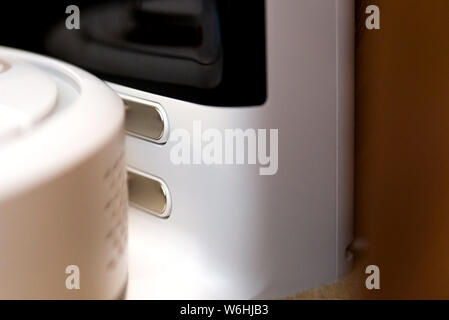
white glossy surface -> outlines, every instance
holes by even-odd
[[[169,219],[163,220],[131,210],[130,229],[130,271],[129,298],[280,298],[295,294],[302,290],[335,281],[350,268],[351,262],[345,259],[345,250],[352,238],[353,110],[353,0],[267,0],[267,27],[268,98],[264,106],[244,108],[226,108],[202,106],[114,85],[116,90],[158,103],[166,110],[172,129],[182,128],[192,132],[192,121],[202,120],[203,129],[214,128],[221,131],[227,128],[279,128],[279,172],[274,176],[258,176],[258,166],[244,165],[232,166],[172,165],[169,154],[174,142],[158,145],[131,137],[127,138],[128,164],[138,169],[163,178],[172,194],[173,208]]]
[[[0,140],[6,136],[12,136],[15,132],[24,131],[28,129],[49,114],[55,107],[58,96],[57,87],[50,77],[40,70],[28,64],[17,61],[8,61],[5,59],[3,64],[7,63],[10,67],[2,72],[0,72]]]
[[[68,64],[42,56],[8,48],[0,47],[0,56],[2,60],[22,60],[29,64],[39,65],[41,70],[48,70],[48,76],[56,72],[59,76],[59,81],[65,81],[67,85],[72,87],[70,95],[77,91],[77,100],[67,99],[71,107],[66,109],[62,106],[58,113],[46,120],[44,125],[35,127],[31,134],[21,135],[13,140],[13,143],[0,143],[0,157],[2,161],[0,168],[0,197],[13,194],[31,186],[43,179],[49,179],[54,175],[84,158],[102,146],[111,134],[122,127],[123,105],[120,99],[101,81],[84,71]],[[29,161],[35,154],[39,154],[43,149],[51,156],[40,161]],[[1,74],[8,74],[11,69]],[[52,80],[54,86],[57,82]],[[109,121],[103,121],[106,117]]]

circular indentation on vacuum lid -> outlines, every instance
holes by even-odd
[[[8,137],[14,136],[27,130],[51,113],[55,108],[58,97],[58,88],[52,79],[44,72],[32,65],[18,61],[7,61],[0,59],[0,139]]]

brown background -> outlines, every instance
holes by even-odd
[[[381,268],[381,290],[373,292],[365,291],[364,297],[375,298],[449,298],[449,0],[375,0],[357,2],[364,8],[370,4],[377,4],[381,10],[381,30],[373,31],[363,30],[357,38],[356,84],[356,233],[367,237],[371,246],[361,265],[376,264]]]

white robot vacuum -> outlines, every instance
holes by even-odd
[[[101,81],[80,69],[52,59],[22,51],[0,47],[0,256],[0,299],[114,299],[124,295],[128,275],[127,254],[127,191],[123,133],[124,114],[122,101]]]

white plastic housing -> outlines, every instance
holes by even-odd
[[[0,63],[4,66],[0,71],[0,111],[3,117],[0,121],[0,180],[0,299],[107,299],[118,298],[123,294],[127,280],[127,200],[124,146],[122,128],[124,116],[122,101],[102,81],[75,67],[52,59],[22,51],[0,47]],[[69,290],[66,285],[66,279],[75,272],[69,266],[79,267],[79,289],[73,288],[74,281],[69,281]]]
[[[169,219],[160,219],[135,209],[130,212],[130,273],[129,298],[280,298],[293,295],[305,289],[333,282],[348,270],[351,262],[345,254],[352,237],[353,145],[353,45],[354,7],[353,0],[267,0],[266,13],[268,98],[264,106],[239,108],[203,106],[110,84],[116,91],[160,104],[166,112],[171,130],[182,128],[192,132],[192,121],[201,120],[204,129],[215,128],[221,131],[228,128],[279,129],[279,170],[275,176],[260,176],[256,165],[174,165],[170,160],[170,151],[175,142],[170,141],[161,146],[132,136],[127,137],[127,156],[129,166],[163,179],[171,193],[172,209]]]

